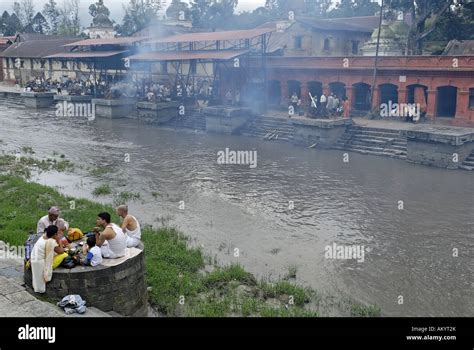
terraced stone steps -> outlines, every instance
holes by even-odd
[[[473,151],[468,158],[464,161],[460,167],[462,169],[470,171],[474,171],[474,151]]]
[[[289,120],[283,118],[261,117],[261,116],[255,118],[247,124],[245,128],[241,130],[241,135],[248,136],[257,137],[261,139],[269,138],[269,135],[272,141],[292,142],[293,136],[294,129],[292,125]]]
[[[338,142],[335,148],[365,154],[384,156],[401,159],[406,159],[407,149],[407,141],[405,137],[400,136],[400,132],[396,130],[376,128],[372,128],[360,126],[350,126]]]

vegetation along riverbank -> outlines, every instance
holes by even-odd
[[[296,284],[294,279],[297,271],[290,269],[284,278],[275,282],[257,278],[239,265],[222,266],[216,261],[205,255],[201,249],[191,246],[187,237],[171,226],[157,229],[145,225],[142,237],[145,249],[147,276],[147,283],[150,288],[149,299],[150,303],[160,316],[290,316],[305,317],[328,316],[380,316],[381,310],[376,306],[365,306],[347,298],[339,298],[323,295],[313,290]],[[65,196],[53,188],[30,182],[28,180],[32,171],[74,171],[74,166],[62,156],[43,161],[32,158],[32,152],[23,152],[22,156],[0,154],[0,240],[13,245],[23,245],[29,232],[35,228],[37,219],[43,215],[51,205],[59,205],[63,210],[63,216],[72,226],[88,230],[94,227],[97,213],[104,211],[114,212],[112,205],[105,205],[87,200]],[[113,221],[118,223],[118,217],[114,215]]]

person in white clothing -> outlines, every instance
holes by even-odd
[[[99,214],[96,220],[97,225],[105,229],[101,232],[96,233],[96,245],[101,248],[102,256],[105,258],[112,258],[110,259],[119,258],[125,256],[127,247],[126,236],[122,229],[117,225],[111,222],[111,217],[109,213],[105,212]]]
[[[58,230],[57,226],[52,225],[47,228],[44,234],[36,243],[33,248],[31,255],[32,284],[35,293],[45,293],[46,289],[46,283],[50,282],[52,278],[55,260],[55,256],[59,256],[63,258],[65,253],[63,247],[59,245],[57,241],[58,237],[57,236]]]
[[[139,245],[141,238],[141,228],[139,223],[137,219],[133,216],[128,213],[128,205],[120,205],[117,209],[117,215],[124,219],[121,226],[123,231],[126,235],[127,243],[127,248],[136,247]]]
[[[64,220],[60,218],[59,219],[60,214],[60,210],[59,208],[54,206],[55,207],[51,207],[48,211],[48,215],[43,216],[45,217],[40,218],[37,224],[37,233],[44,233],[47,227],[54,225],[59,227],[63,227],[67,231],[69,228],[69,224]]]
[[[102,264],[103,260],[102,256],[102,252],[100,248],[96,246],[96,239],[94,236],[87,238],[87,243],[88,244],[83,247],[87,249],[85,253],[87,254],[85,259],[81,261],[81,264],[86,266],[90,266],[94,267],[99,265]]]

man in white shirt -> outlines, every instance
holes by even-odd
[[[44,233],[45,229],[50,226],[52,225],[64,227],[66,231],[69,229],[69,225],[66,221],[61,218],[59,218],[60,214],[60,210],[59,208],[54,206],[49,209],[48,214],[40,219],[39,220],[37,224],[37,233]]]

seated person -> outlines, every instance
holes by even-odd
[[[65,237],[65,233],[67,230],[67,223],[62,219],[58,219],[57,228],[58,226],[58,237],[63,246],[66,247],[70,244],[66,236]]]
[[[44,233],[47,227],[51,226],[52,225],[58,226],[58,221],[61,220],[65,223],[66,231],[69,227],[68,223],[62,219],[58,218],[60,217],[60,209],[54,206],[49,209],[48,214],[43,217],[38,221],[37,228],[37,233]]]
[[[36,293],[44,293],[46,289],[46,283],[52,280],[52,270],[57,268],[68,255],[64,250],[62,244],[58,243],[58,228],[59,227],[52,225],[45,229],[45,233],[42,238],[39,239],[34,246],[31,255],[31,264],[33,288]]]
[[[87,254],[85,259],[81,261],[81,264],[85,266],[90,266],[94,267],[100,265],[103,261],[101,249],[100,248],[96,246],[96,238],[94,237],[89,237],[87,240],[87,244],[83,247],[85,247],[87,251]]]
[[[103,258],[112,258],[110,259],[119,258],[125,256],[127,247],[126,236],[121,228],[117,225],[111,222],[111,217],[109,213],[105,212],[99,214],[96,220],[96,224],[100,227],[105,229],[101,232],[96,234],[96,245],[101,248]]]
[[[121,225],[123,231],[126,235],[127,246],[128,248],[132,247],[136,247],[139,245],[141,237],[141,228],[139,223],[137,219],[133,216],[128,214],[128,205],[120,205],[117,209],[117,213],[123,220],[122,227]]]

